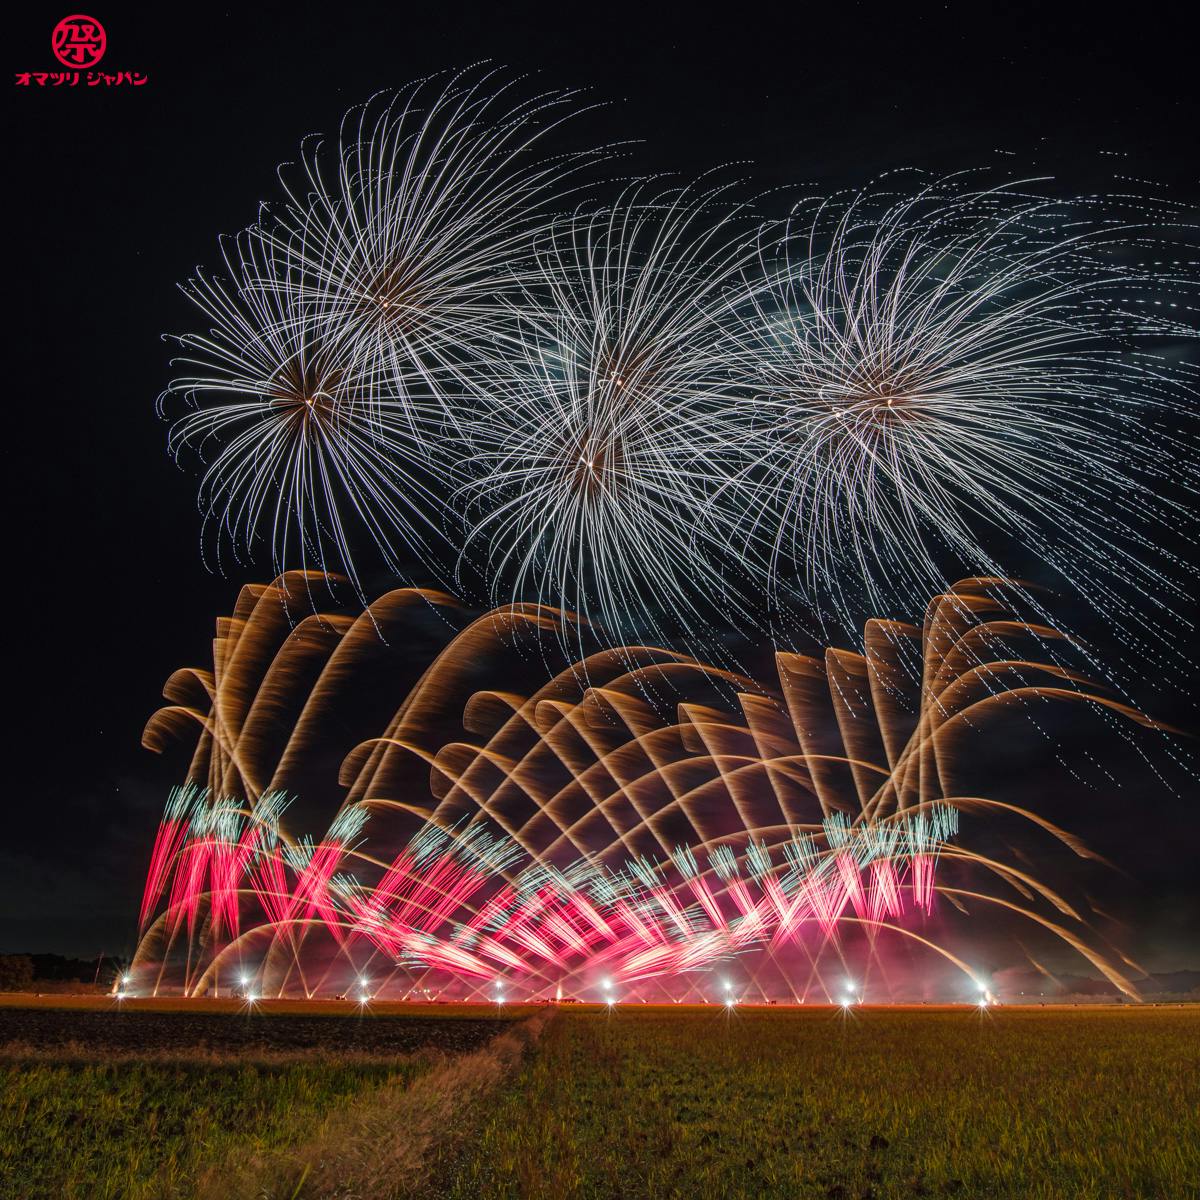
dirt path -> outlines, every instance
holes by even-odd
[[[196,1200],[227,1200],[242,1196],[273,1200],[386,1200],[421,1194],[435,1148],[443,1148],[465,1130],[479,1101],[494,1090],[521,1061],[555,1014],[551,1009],[511,1025],[479,1050],[445,1057],[445,1061],[406,1086],[388,1086],[328,1118],[315,1138],[269,1161],[228,1164],[205,1175],[197,1182]]]

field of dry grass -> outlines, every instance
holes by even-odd
[[[380,1017],[335,1015],[322,1003],[270,1014],[195,1002],[148,1003],[110,1016],[97,1003],[32,1009],[0,1008],[0,1198],[61,1197],[298,1200],[308,1197],[602,1198],[609,1197],[815,1197],[848,1200],[951,1196],[1029,1200],[1200,1196],[1200,1008],[896,1009],[624,1007],[504,1010],[481,1006],[381,1006]],[[177,1028],[140,1046],[67,1036],[75,1022],[137,1018]],[[13,1040],[2,1031],[34,1019],[61,1022],[58,1038]],[[212,1022],[231,1030],[249,1023],[267,1031],[252,1044],[212,1035]]]
[[[467,1153],[443,1163],[443,1192],[455,1197],[512,1196],[539,1198],[661,1197],[832,1198],[859,1200],[911,1197],[1097,1200],[1121,1197],[1182,1198],[1200,1196],[1200,1009],[890,1009],[737,1009],[645,1009],[631,1005],[611,1012],[565,1012],[549,1029],[538,1051],[498,1099]]]
[[[113,1012],[53,1009],[0,1009],[0,1045],[26,1044],[48,1054],[70,1042],[85,1045],[93,1057],[125,1052],[174,1051],[183,1053],[194,1047],[253,1054],[265,1051],[313,1051],[405,1054],[432,1045],[446,1052],[472,1051],[511,1024],[511,1020],[487,1009],[445,1017],[423,1012],[401,1014],[360,1011],[350,1015],[263,1014],[255,1005],[237,1013],[196,1011],[170,1012],[123,1008]]]
[[[374,1000],[364,1006],[353,1000],[261,999],[251,1006],[242,998],[130,997],[119,1001],[111,995],[71,994],[0,993],[0,1016],[7,1009],[58,1009],[74,1011],[112,1012],[119,1011],[165,1013],[234,1014],[245,1015],[249,1008],[261,1015],[315,1016],[359,1016],[364,1014],[383,1016],[448,1018],[492,1016],[503,1019],[521,1019],[532,1014],[537,1006],[421,1003],[402,1001]]]
[[[338,1180],[389,1164],[386,1186],[411,1194],[426,1159],[425,1150],[456,1112],[515,1065],[536,1030],[527,1011],[476,1006],[345,1006],[321,1004],[253,1005],[181,1001],[121,1003],[93,997],[54,998],[32,1006],[0,1006],[0,1196],[7,1200],[149,1200],[155,1198],[327,1195]]]

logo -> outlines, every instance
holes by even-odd
[[[142,72],[111,67],[106,70],[96,69],[108,50],[107,33],[102,23],[94,17],[82,13],[63,17],[53,28],[50,40],[51,50],[61,69],[56,70],[42,69],[15,72],[15,86],[30,88],[123,88],[144,86],[149,78]]]
[[[105,53],[107,39],[103,25],[93,17],[78,14],[65,17],[57,23],[53,30],[51,40],[52,51],[60,63],[69,68],[88,68],[97,65]]]

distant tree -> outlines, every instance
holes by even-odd
[[[28,990],[32,984],[34,976],[34,965],[29,955],[2,955],[0,959],[0,991],[17,991]]]
[[[97,969],[97,960],[87,960],[48,953],[35,953],[28,955],[32,962],[35,980],[44,981],[93,982]]]

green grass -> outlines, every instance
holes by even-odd
[[[175,1049],[107,1052],[79,1044],[39,1049],[11,1044],[0,1053],[0,1197],[154,1200],[170,1197],[341,1197],[350,1179],[358,1195],[585,1200],[604,1197],[815,1197],[860,1200],[920,1196],[1027,1200],[1200,1197],[1200,1009],[888,1010],[702,1009],[628,1006],[612,1011],[566,1008],[553,1015],[527,1058],[502,1038],[468,1054],[433,1051],[400,1057],[354,1052]]]
[[[932,1196],[1039,1198],[1188,1197],[1200,1195],[1200,1014],[1195,1010],[1128,1010],[858,1011],[848,1018],[828,1010],[640,1010],[631,1006],[613,1012],[563,1011],[544,1035],[538,1052],[497,1098],[468,1152],[443,1165],[444,1192],[456,1197],[823,1197],[868,1198]]]
[[[30,1200],[40,1197],[137,1200],[150,1197],[191,1196],[197,1175],[215,1164],[296,1144],[310,1133],[327,1114],[387,1082],[417,1075],[426,1064],[421,1058],[387,1063],[309,1055],[309,1061],[259,1063],[197,1053],[191,1061],[56,1062],[11,1060],[0,1064],[0,1197]]]

